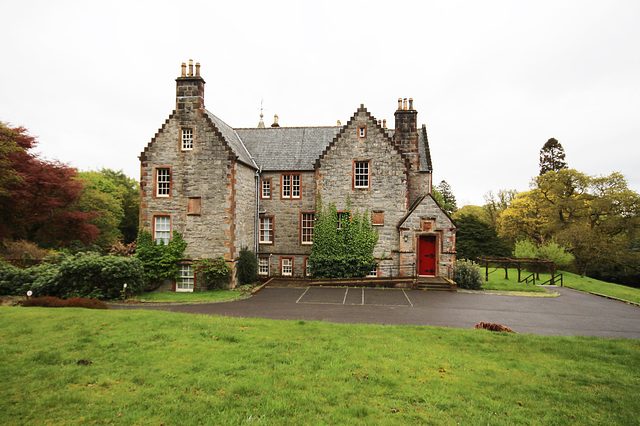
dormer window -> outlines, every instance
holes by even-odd
[[[366,136],[366,126],[358,126],[358,137],[361,138],[365,138]]]
[[[182,140],[181,148],[183,151],[192,150],[193,148],[193,129],[182,129],[181,142]]]

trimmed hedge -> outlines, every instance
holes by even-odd
[[[78,298],[70,298],[65,300],[54,297],[46,296],[44,297],[27,299],[21,303],[22,306],[27,307],[31,307],[35,306],[40,307],[78,307],[90,309],[109,309],[108,305],[104,302],[96,299]]]
[[[25,295],[28,290],[32,291],[34,297],[51,296],[65,299],[75,297],[86,297],[96,299],[113,299],[120,298],[123,285],[127,283],[127,292],[133,294],[140,292],[143,286],[144,271],[141,263],[138,259],[115,256],[103,256],[93,253],[88,254],[80,253],[73,256],[63,256],[58,264],[46,263],[26,269],[22,269],[6,264],[0,264],[0,294],[11,295]]]

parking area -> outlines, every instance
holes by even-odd
[[[380,289],[358,288],[336,288],[308,287],[295,303],[301,304],[320,305],[355,305],[409,307],[413,307],[408,292],[403,289]]]
[[[473,329],[478,322],[497,323],[511,328],[518,333],[546,335],[587,336],[640,339],[640,308],[570,289],[553,287],[561,295],[557,297],[528,297],[479,293],[436,292],[392,289],[342,288],[313,287],[309,288],[266,288],[253,297],[235,302],[168,305],[117,305],[115,309],[153,309],[189,313],[288,320],[325,321],[329,322],[395,325],[424,325],[465,329]]]

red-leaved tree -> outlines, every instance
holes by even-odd
[[[99,214],[98,212],[82,212],[73,210],[73,206],[81,196],[83,185],[73,178],[77,176],[76,170],[61,162],[42,159],[32,151],[37,144],[36,139],[28,134],[27,130],[22,127],[12,128],[0,121],[0,173],[7,173],[8,179],[0,179],[0,239],[25,239],[46,247],[64,246],[75,239],[87,245],[98,237],[99,230],[93,225],[89,224],[89,220]]]

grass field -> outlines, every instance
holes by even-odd
[[[211,291],[191,292],[169,292],[165,291],[161,292],[156,291],[143,293],[139,295],[135,295],[130,297],[131,300],[140,300],[148,302],[180,302],[203,301],[228,301],[240,299],[246,294],[241,291],[229,290],[209,290]]]
[[[563,286],[587,292],[595,292],[622,299],[640,303],[640,289],[619,285],[598,280],[563,271],[559,271],[563,276]],[[545,290],[532,284],[520,283],[517,282],[518,275],[516,269],[508,268],[508,275],[509,279],[505,279],[504,269],[500,268],[490,268],[489,281],[483,283],[482,288],[490,290],[531,291],[543,291]],[[548,273],[539,273],[540,279],[536,284],[540,284],[550,279],[551,275]],[[530,273],[522,271],[522,279]],[[484,268],[482,268],[483,280],[484,278]]]
[[[42,424],[109,423],[136,424],[236,424],[243,423],[288,424],[326,423],[341,424],[397,424],[420,423],[443,424],[635,424],[640,416],[640,372],[640,341],[619,339],[551,337],[425,327],[352,325],[311,322],[228,318],[153,311],[93,311],[75,308],[40,308],[0,307],[1,340],[0,353],[0,424]]]

